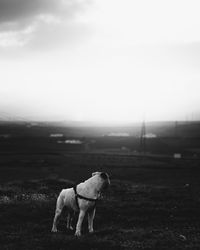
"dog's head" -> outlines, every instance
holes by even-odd
[[[110,179],[108,174],[104,172],[96,172],[92,173],[92,176],[98,175],[101,179],[103,183],[102,189],[105,190],[103,189],[107,189],[110,184]]]

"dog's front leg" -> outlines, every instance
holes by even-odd
[[[76,228],[75,236],[81,236],[81,228],[83,220],[85,216],[85,212],[86,213],[84,210],[80,210],[78,220],[76,227]]]
[[[92,209],[92,210],[88,212],[88,227],[89,233],[93,233],[94,229],[93,228],[93,222],[95,214],[95,210],[97,209]]]

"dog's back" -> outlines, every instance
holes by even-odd
[[[68,210],[72,210],[76,211],[77,209],[75,198],[75,196],[73,188],[69,188],[67,189],[63,189],[60,193],[57,200],[57,206],[56,206],[57,208],[63,210],[61,209],[65,206]]]

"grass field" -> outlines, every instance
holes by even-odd
[[[65,150],[64,145],[53,144],[51,140],[45,143],[40,137],[29,140],[25,147],[22,141],[19,145],[19,139],[13,140],[13,144],[7,141],[0,142],[0,195],[0,250],[25,250],[46,249],[50,250],[83,249],[111,249],[180,250],[200,250],[200,163],[199,158],[174,159],[165,157],[137,157],[132,155],[107,153],[74,152]],[[51,229],[57,196],[62,188],[71,187],[75,182],[79,182],[90,177],[91,173],[98,170],[108,172],[111,177],[111,185],[109,189],[104,195],[104,199],[98,203],[94,224],[95,233],[89,234],[87,230],[87,221],[84,221],[83,230],[83,236],[76,238],[71,231],[67,231],[65,210],[58,226],[59,233],[51,233]]]
[[[60,232],[56,234],[50,232],[55,207],[56,197],[61,189],[72,186],[76,178],[81,179],[82,177],[81,173],[85,172],[84,177],[89,177],[91,172],[98,169],[92,166],[91,159],[87,156],[91,165],[87,165],[80,171],[79,163],[72,164],[74,169],[67,169],[58,171],[57,175],[47,178],[42,177],[41,179],[35,179],[32,172],[32,179],[12,181],[4,182],[0,188],[0,235],[1,249],[70,249],[160,249],[192,249],[200,249],[200,200],[199,171],[197,166],[192,166],[190,170],[181,163],[177,166],[172,167],[170,163],[157,163],[157,167],[153,167],[153,162],[147,166],[139,165],[125,168],[120,164],[101,168],[112,174],[112,183],[103,200],[99,202],[94,224],[95,230],[95,234],[89,235],[87,231],[87,221],[84,222],[83,235],[79,240],[73,236],[73,232],[66,231],[66,219],[64,213],[60,222],[59,227]],[[76,159],[82,156],[76,155]],[[61,179],[62,174],[64,178]]]

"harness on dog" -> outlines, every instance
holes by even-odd
[[[83,196],[77,193],[77,186],[73,186],[73,189],[75,193],[75,196],[76,204],[79,210],[78,198],[81,199],[87,200],[88,201],[95,202],[94,207],[96,207],[96,203],[98,200],[99,199],[94,199],[86,197]]]

